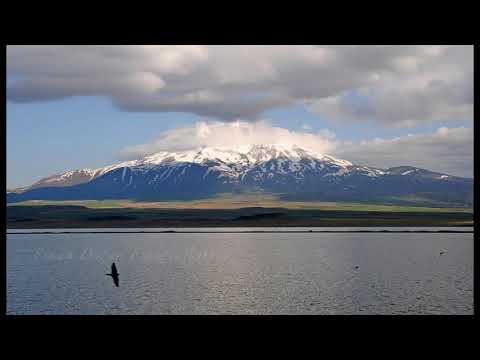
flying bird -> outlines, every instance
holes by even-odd
[[[116,267],[115,263],[112,263],[111,268],[111,272],[110,274],[106,274],[107,276],[111,276],[113,280],[116,287],[119,287],[119,274]]]

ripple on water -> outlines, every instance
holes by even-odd
[[[473,234],[387,234],[299,234],[73,234],[35,235],[35,242],[27,235],[7,235],[7,314],[473,314]],[[113,260],[117,262],[120,274],[120,288],[115,288],[110,279],[104,275]],[[440,248],[445,254],[439,256]]]

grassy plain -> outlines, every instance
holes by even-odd
[[[275,227],[386,226],[473,226],[473,209],[459,208],[443,208],[355,203],[282,201],[273,195],[246,194],[238,195],[223,194],[215,198],[190,201],[140,202],[126,200],[84,201],[29,201],[7,205],[7,227],[28,229],[39,228],[65,228],[146,227]]]
[[[382,204],[360,203],[329,202],[315,201],[308,202],[304,201],[287,201],[281,200],[278,196],[273,194],[253,193],[239,195],[233,194],[221,194],[217,197],[197,200],[181,201],[143,202],[129,200],[89,200],[67,201],[52,201],[34,200],[10,204],[7,206],[37,206],[54,205],[63,206],[67,205],[80,206],[92,209],[119,209],[123,208],[140,209],[219,209],[265,208],[274,208],[307,210],[362,211],[391,212],[435,212],[450,213],[454,212],[467,213],[473,210],[468,208],[431,207],[419,206],[387,205]]]

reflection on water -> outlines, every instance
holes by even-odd
[[[271,234],[103,234],[7,235],[7,313],[12,314],[473,314],[473,234]],[[112,261],[117,263],[120,275],[120,287],[115,289],[110,278],[103,274],[109,272]]]

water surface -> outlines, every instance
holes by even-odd
[[[109,234],[11,234],[7,235],[7,314],[473,314],[473,234],[395,234],[339,233],[332,234],[284,233]],[[109,272],[112,261],[116,261],[120,275],[120,288],[114,288],[111,278],[103,275]]]

